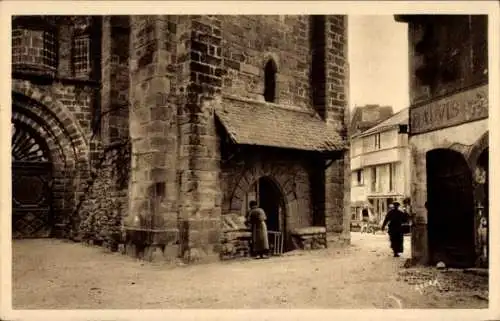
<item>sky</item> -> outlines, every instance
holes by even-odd
[[[409,106],[408,71],[408,57],[407,24],[395,22],[393,15],[348,15],[348,43],[350,75],[350,108],[367,104],[391,105],[395,112]]]

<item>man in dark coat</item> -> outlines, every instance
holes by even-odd
[[[259,208],[256,201],[250,201],[250,210],[247,215],[247,220],[252,234],[252,253],[258,257],[256,258],[262,258],[267,257],[269,250],[268,232],[266,223],[267,217],[263,209]]]
[[[393,202],[394,208],[395,209],[391,209],[387,214],[383,222],[382,227],[382,231],[384,230],[386,225],[388,225],[388,232],[390,239],[390,244],[394,254],[394,257],[399,257],[399,253],[403,253],[404,233],[402,226],[404,223],[408,221],[408,215],[400,210],[399,209],[400,204],[397,202]]]
[[[368,210],[365,206],[362,210],[362,225],[361,232],[367,232],[369,220],[370,219]]]

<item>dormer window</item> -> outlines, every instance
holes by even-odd
[[[264,89],[264,98],[266,102],[269,102],[274,103],[276,99],[276,79],[277,67],[275,61],[271,59],[266,63],[264,71],[265,80]]]

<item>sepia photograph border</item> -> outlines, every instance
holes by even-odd
[[[137,319],[154,320],[293,320],[313,319],[370,320],[499,320],[500,286],[500,201],[490,196],[489,252],[490,260],[489,271],[489,309],[426,309],[412,310],[358,309],[354,306],[350,309],[321,310],[261,309],[235,310],[125,310],[12,310],[12,260],[10,158],[10,128],[9,121],[11,114],[11,16],[48,14],[67,15],[92,15],[115,14],[125,15],[192,14],[278,14],[282,15],[305,14],[383,15],[406,14],[487,14],[489,30],[488,46],[489,54],[489,102],[490,176],[490,195],[500,195],[500,153],[498,149],[500,142],[500,126],[496,125],[500,120],[499,79],[499,4],[495,1],[226,1],[29,1],[0,1],[0,39],[4,54],[0,55],[1,62],[0,129],[0,176],[2,180],[0,187],[0,204],[1,208],[0,223],[1,267],[0,320],[133,320]]]

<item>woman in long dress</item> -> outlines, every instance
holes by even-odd
[[[257,258],[261,258],[268,257],[269,249],[269,245],[267,227],[266,223],[267,217],[263,209],[258,207],[256,201],[251,201],[249,205],[250,205],[250,210],[248,214],[248,220],[250,227],[252,235],[252,252]]]

